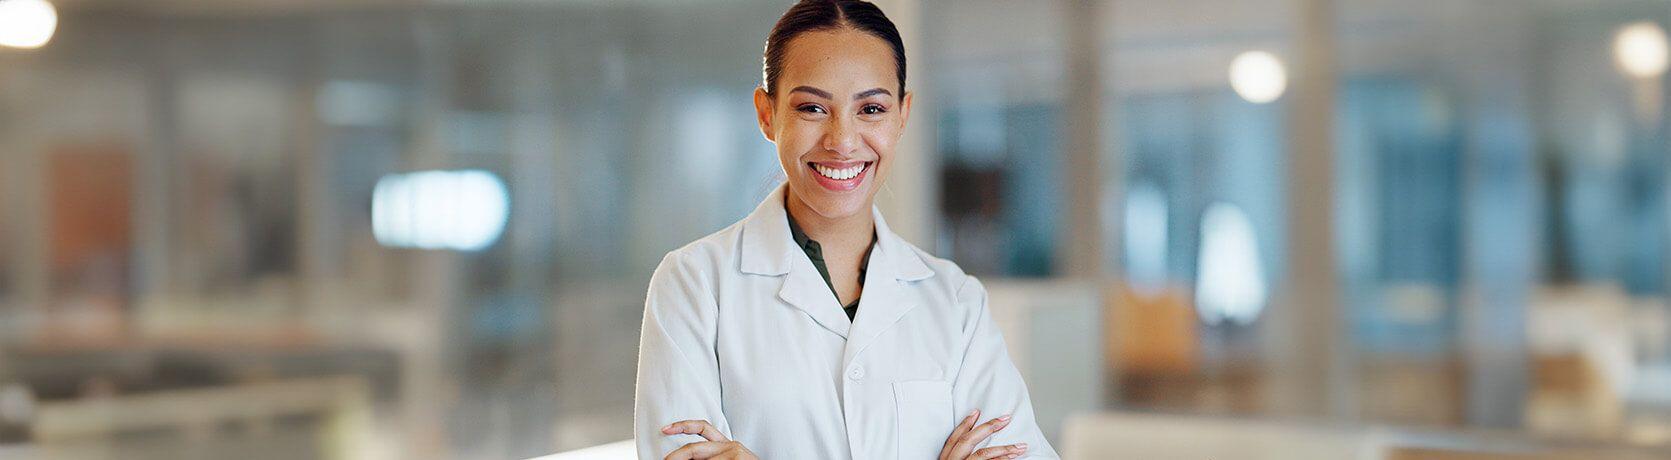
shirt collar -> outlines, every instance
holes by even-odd
[[[798,246],[808,253],[809,257],[822,258],[821,244],[816,241],[811,239],[800,227],[791,214],[786,212],[785,214],[792,238]]]
[[[800,227],[792,215],[786,212],[787,221],[793,241],[803,250],[809,258],[822,263],[824,259],[821,243],[810,238]],[[877,240],[873,232],[873,238],[861,259],[859,266],[861,277],[868,267],[869,258],[876,244]]]

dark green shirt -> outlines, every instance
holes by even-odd
[[[808,237],[790,215],[788,221],[794,241],[806,254],[830,288],[833,296],[839,300],[839,296],[835,291],[822,252],[820,243]],[[865,280],[869,255],[874,248],[875,238],[873,234],[871,246],[866,252],[859,265],[858,283],[862,286]],[[859,299],[855,298],[851,303],[842,307],[851,320],[856,319],[856,313],[859,303]]]

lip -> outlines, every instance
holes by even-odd
[[[875,166],[873,161],[859,161],[837,162],[820,161],[804,163],[810,174],[819,185],[831,191],[838,192],[847,192],[856,189],[868,176]],[[844,180],[837,180],[826,177],[818,172],[813,168],[813,164],[838,169],[861,165],[865,165],[863,169],[852,178]]]

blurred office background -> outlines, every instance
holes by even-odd
[[[879,2],[906,33],[917,111],[880,204],[902,236],[980,276],[1056,448],[1072,458],[1659,458],[1671,456],[1671,127],[1666,112],[1668,0],[889,0]],[[0,0],[0,458],[527,458],[629,439],[638,329],[646,280],[663,253],[742,218],[778,181],[774,148],[760,137],[751,107],[764,37],[788,0]]]

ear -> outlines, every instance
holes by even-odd
[[[775,131],[772,127],[772,121],[775,109],[774,98],[762,87],[757,87],[753,95],[753,100],[757,115],[757,121],[764,137],[767,141],[775,142]]]
[[[905,92],[901,100],[900,107],[898,112],[899,116],[899,133],[902,138],[910,117],[914,93],[910,92]]]

